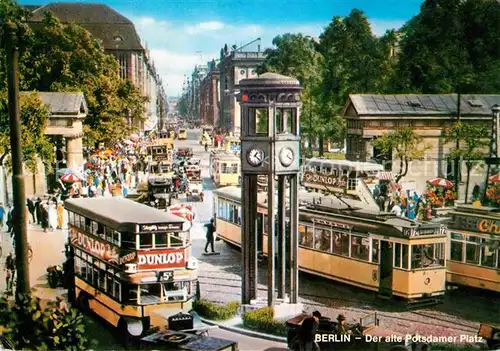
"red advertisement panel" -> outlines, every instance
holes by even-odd
[[[160,250],[140,251],[138,252],[137,263],[137,269],[140,270],[159,269],[163,269],[184,268],[186,263],[184,248],[175,249],[171,248],[169,249]]]

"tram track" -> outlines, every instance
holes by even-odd
[[[390,314],[386,312],[377,312],[378,316],[389,319],[403,322],[424,324],[429,326],[445,328],[461,332],[472,333],[476,333],[479,328],[457,321],[455,317],[450,316],[449,319],[441,314],[437,315],[428,311],[402,311],[417,318],[409,318],[409,316],[398,316]],[[300,297],[308,299],[318,299],[323,300],[322,303],[314,303],[314,305],[332,308],[333,302],[347,303],[357,305],[348,307],[344,306],[341,308],[359,312],[364,310],[366,311],[368,307],[376,311],[376,301],[368,301],[359,299],[335,297],[299,292]],[[215,286],[227,288],[241,289],[241,284],[221,283],[214,282],[214,279],[223,279],[229,282],[241,282],[242,279],[207,276],[199,276],[200,283]],[[207,289],[206,291],[210,293],[216,293],[220,290]],[[258,288],[257,291],[266,292],[267,288]],[[431,320],[431,321],[419,320],[417,316]],[[241,296],[241,292],[234,292],[233,295]],[[440,321],[441,323],[436,323],[432,321]],[[374,306],[368,305],[373,302]],[[338,308],[341,306],[334,306]]]

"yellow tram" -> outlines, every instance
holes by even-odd
[[[239,156],[232,152],[218,151],[212,151],[210,155],[210,166],[209,164],[210,175],[214,182],[217,187],[221,186],[225,186],[238,185],[240,181],[240,168],[241,161]]]
[[[454,285],[461,285],[500,292],[500,216],[497,209],[485,207],[477,208],[470,205],[460,205],[451,214],[452,220],[448,227],[450,232],[450,254],[447,263],[447,283]]]
[[[386,296],[398,296],[411,302],[425,300],[436,302],[440,300],[445,292],[446,266],[446,228],[438,223],[420,223],[376,210],[366,208],[365,204],[352,200],[344,201],[332,196],[321,196],[321,203],[310,203],[300,208],[299,215],[299,249],[298,258],[300,270],[305,272],[377,292]],[[218,236],[222,239],[237,246],[241,246],[241,187],[227,187],[214,191],[214,205],[217,212],[216,224]],[[265,202],[266,194],[261,192],[258,196],[259,206],[258,210],[257,231],[263,234],[258,236],[258,247],[265,255],[267,251],[267,210]],[[311,194],[299,195],[299,199],[314,196]]]
[[[85,311],[92,311],[121,331],[123,337],[132,336],[142,336],[152,327],[167,327],[168,317],[181,311],[188,312],[192,307],[192,300],[195,294],[195,285],[197,278],[196,265],[191,257],[191,243],[189,233],[183,229],[184,221],[180,218],[159,210],[148,207],[127,199],[111,198],[68,199],[64,204],[69,214],[69,243],[74,255],[74,281],[72,286],[78,307]]]

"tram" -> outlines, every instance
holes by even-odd
[[[310,201],[313,194],[299,194],[299,198],[307,202],[299,209],[299,243],[298,262],[300,270],[305,272],[377,292],[388,297],[396,296],[404,299],[411,303],[423,301],[432,302],[440,302],[445,292],[446,266],[446,228],[439,223],[421,223],[372,209],[367,209],[365,204],[354,200],[342,200],[336,197],[326,196]],[[218,237],[234,245],[241,246],[241,187],[227,187],[214,191],[214,205],[217,210],[216,223]],[[266,194],[261,192],[258,196],[258,213],[257,226],[259,250],[265,255],[267,251],[267,210],[265,200]]]
[[[217,187],[223,186],[238,185],[240,181],[240,168],[241,161],[239,156],[232,152],[218,151],[213,151],[210,155],[210,160],[209,158],[210,166],[209,164],[210,175],[214,182]]]
[[[450,233],[450,251],[447,263],[447,282],[451,285],[459,285],[500,292],[500,218],[499,209],[484,207],[477,208],[471,205],[460,205],[451,213],[451,222],[448,226]]]
[[[189,231],[183,231],[184,219],[146,206],[127,199],[113,198],[82,198],[66,200],[65,207],[69,214],[69,243],[74,255],[74,282],[72,287],[77,306],[83,311],[95,313],[112,325],[118,328],[123,336],[143,336],[153,327],[167,327],[168,317],[181,311],[187,312],[191,310],[197,279],[196,263],[191,257],[191,244]]]

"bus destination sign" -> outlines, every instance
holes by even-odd
[[[139,270],[164,269],[184,268],[186,263],[185,257],[184,248],[173,248],[169,249],[149,251],[138,251],[137,268]]]
[[[140,228],[140,232],[154,232],[158,231],[177,230],[182,230],[182,223],[167,223],[169,224],[151,225],[142,225]]]
[[[92,237],[72,226],[70,226],[69,231],[69,236],[71,244],[83,250],[88,253],[106,261],[113,263],[118,264],[119,258],[119,251],[117,247],[106,242]]]
[[[321,185],[328,187],[342,188],[343,189],[347,188],[347,180],[348,180],[347,176],[342,176],[340,177],[332,175],[328,175],[323,173],[305,172],[304,175],[304,182],[312,184]]]

